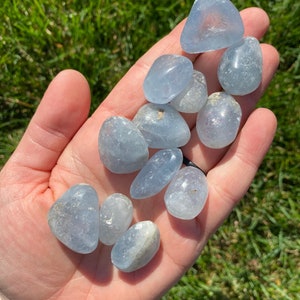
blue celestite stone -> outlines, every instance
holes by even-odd
[[[132,198],[138,199],[142,199],[153,196],[160,192],[170,181],[182,165],[183,159],[182,151],[177,148],[172,149],[164,149],[157,152],[152,156],[146,164],[140,171],[132,183],[130,189],[130,194]]]
[[[167,54],[159,57],[155,60],[148,73],[144,81],[143,86],[145,96],[148,101],[153,103],[160,104],[165,104],[169,102],[181,93],[187,88],[189,84],[192,79],[193,69],[193,65],[191,61],[187,58],[183,56],[172,54]]]
[[[99,239],[99,207],[97,194],[93,187],[86,184],[79,184],[74,186],[73,186],[62,195],[52,206],[48,214],[48,223],[51,230],[58,240],[60,240],[65,246],[78,253],[85,254],[93,252],[97,247]]]
[[[181,45],[184,51],[188,53],[200,53],[225,48],[230,46],[242,39],[244,31],[244,27],[239,12],[230,0],[196,0],[194,3],[187,20],[180,38]]]
[[[245,37],[243,40],[227,49],[222,56],[218,69],[218,78],[221,85],[228,94],[237,95],[245,95],[250,93],[257,89],[262,79],[262,53],[260,45],[257,39],[253,37]]]
[[[183,96],[182,94],[178,96],[170,102],[170,105],[180,112],[187,113],[195,113],[199,112],[206,102],[208,97],[207,90],[207,86],[205,77],[200,71],[194,70],[193,74],[193,78],[186,93]]]
[[[111,260],[114,265],[120,270],[124,272],[131,272],[139,269],[143,267],[150,262],[150,260],[154,257],[158,250],[160,245],[160,234],[157,226],[153,222],[149,221],[143,221],[137,223],[133,225],[119,238],[115,244],[112,249],[111,256]]]
[[[196,127],[199,138],[202,143],[206,146],[210,148],[222,148],[228,145],[233,142],[236,137],[239,127],[241,119],[242,112],[240,106],[233,97],[223,92],[217,92],[210,95],[206,104],[200,111],[197,116]]]
[[[128,228],[132,221],[133,215],[133,207],[132,203],[129,198],[124,195],[119,193],[116,193],[109,196],[102,204],[100,210],[100,220],[99,235],[99,239],[103,244],[108,245],[113,245],[117,240]]]
[[[207,181],[206,177],[202,171],[195,167],[190,166],[180,169],[172,180],[167,189],[164,198],[165,204],[168,212],[173,216],[177,218],[185,220],[189,220],[195,218],[202,210],[206,202],[208,195],[208,188]]]
[[[131,173],[142,168],[147,161],[149,157],[148,145],[141,133],[131,121],[123,117],[117,116],[106,119],[102,126],[99,133],[98,146],[100,158],[103,163],[111,172],[121,174]]]
[[[162,105],[148,103],[141,107],[135,116],[133,122],[142,133],[150,148],[158,148],[162,149],[167,148],[173,148],[180,147],[186,144],[189,140],[191,135],[190,130],[186,122],[180,114],[180,113],[168,104]]]

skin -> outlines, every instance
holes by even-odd
[[[195,116],[184,115],[192,131],[191,141],[183,149],[185,155],[206,171],[209,184],[209,197],[204,209],[196,219],[189,221],[178,220],[168,215],[163,204],[163,193],[146,201],[134,201],[135,221],[148,219],[156,222],[161,234],[161,246],[155,258],[145,267],[132,273],[120,273],[110,262],[110,247],[101,245],[90,255],[75,254],[65,247],[51,234],[47,221],[47,214],[52,204],[72,185],[83,182],[93,185],[97,191],[101,202],[114,191],[129,194],[129,187],[135,174],[127,175],[115,175],[107,171],[100,161],[97,148],[98,133],[103,121],[114,114],[132,118],[140,106],[145,103],[142,88],[142,83],[150,66],[159,55],[170,53],[183,54],[179,41],[184,22],[181,22],[173,31],[154,46],[136,62],[92,116],[88,117],[90,105],[90,90],[87,82],[81,74],[73,70],[65,70],[58,74],[50,84],[20,143],[0,173],[0,291],[10,299],[153,299],[158,298],[174,285],[198,257],[210,236],[215,232],[246,192],[271,143],[276,130],[276,118],[272,112],[263,108],[255,109],[256,104],[274,75],[279,60],[277,51],[270,45],[262,44],[263,60],[263,78],[260,87],[251,94],[237,99],[242,106],[243,116],[242,125],[236,141],[226,149],[216,150],[205,148],[198,140],[195,128]],[[193,61],[195,68],[203,72],[207,78],[209,93],[221,90],[215,74],[221,50],[200,55],[186,55]],[[245,35],[252,35],[259,39],[267,32],[269,20],[265,12],[256,8],[249,8],[240,12],[245,26]]]

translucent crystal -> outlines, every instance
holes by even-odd
[[[169,102],[174,98],[185,90],[192,79],[193,70],[193,66],[191,61],[187,58],[183,56],[177,55],[170,55],[163,55],[159,57],[155,60],[148,73],[144,81],[143,87],[145,96],[148,101],[153,103],[160,104],[165,104]]]
[[[200,213],[204,206],[206,202],[208,194],[208,187],[206,178],[202,171],[197,168],[190,166],[181,169],[175,176],[172,180],[167,189],[164,198],[165,204],[168,212],[175,217],[180,219],[189,220],[194,218]]]
[[[98,147],[101,160],[106,167],[113,173],[124,174],[136,171],[142,168],[149,158],[148,146],[142,134],[131,121],[123,117],[116,116],[107,119],[103,124],[99,132]]]
[[[149,221],[142,221],[131,226],[118,240],[115,244],[112,249],[111,256],[111,260],[114,265],[120,270],[124,272],[131,272],[141,268],[148,264],[157,252],[159,248],[160,242],[160,236],[159,231],[157,227],[153,222]]]
[[[218,78],[221,85],[228,94],[237,95],[245,95],[250,93],[257,89],[262,79],[262,54],[259,42],[255,37],[245,37],[242,41],[228,48],[222,56],[218,69]]]
[[[244,31],[242,20],[238,11],[231,1],[227,0],[196,0],[190,12],[182,33],[180,41],[183,50],[189,53],[200,53],[228,47],[242,39]]]
[[[133,122],[142,133],[150,148],[173,148],[180,147],[184,145],[189,141],[190,137],[190,130],[186,122],[180,114],[174,108],[167,104],[163,105],[148,103],[141,107],[135,116]]]
[[[199,138],[204,145],[211,148],[222,148],[228,145],[233,142],[236,137],[239,127],[241,119],[242,112],[240,106],[233,97],[223,92],[217,92],[210,95],[206,104],[200,111],[197,116],[196,127]]]
[[[48,214],[48,220],[49,226],[53,234],[65,245],[72,250],[79,253],[84,254],[90,253],[95,250],[98,244],[99,228],[99,207],[97,193],[92,187],[86,184],[80,184],[73,186],[62,195],[52,206]]]
[[[131,185],[130,190],[131,197],[137,199],[141,199],[153,196],[160,192],[170,181],[175,174],[180,168],[182,164],[183,160],[183,156],[181,150],[177,148],[171,149],[164,149],[159,151],[154,154],[146,164],[140,171],[134,180]]]
[[[205,77],[200,71],[194,70],[193,74],[193,78],[185,94],[181,94],[171,101],[170,105],[180,112],[189,113],[195,113],[199,112],[206,102],[208,97],[207,90],[207,86]]]
[[[104,244],[109,245],[113,245],[117,240],[128,228],[132,221],[133,215],[133,207],[132,203],[129,198],[124,195],[119,193],[116,193],[109,196],[102,204],[100,211],[99,240]]]

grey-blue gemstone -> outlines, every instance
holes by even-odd
[[[65,246],[78,253],[85,254],[93,252],[97,247],[99,239],[99,207],[97,193],[90,185],[84,184],[80,184],[73,186],[62,195],[52,206],[48,214],[48,220],[49,226],[52,232]]]
[[[144,167],[143,167],[135,178],[131,185],[130,190],[131,197],[137,199],[142,199],[150,197],[155,195],[161,191],[170,181],[182,165],[183,159],[182,151],[176,147],[172,149],[164,149],[157,152],[151,157]]]
[[[181,45],[184,51],[188,53],[200,53],[219,49],[229,47],[238,41],[243,38],[244,28],[243,23],[238,10],[236,8],[230,0],[196,0],[194,3],[187,20],[180,38]]]
[[[119,193],[115,193],[106,198],[102,204],[100,210],[100,220],[99,235],[99,239],[103,244],[108,245],[113,245],[122,234],[127,230],[130,225],[132,221],[133,215],[133,207],[132,203],[129,198],[124,195]]]
[[[141,132],[143,135],[150,148],[173,148],[180,147],[184,145],[189,141],[190,137],[190,130],[186,122],[180,114],[174,108],[167,104],[163,105],[148,103],[141,107],[135,116],[133,122]]]
[[[183,56],[177,55],[169,54],[167,55],[163,55],[159,57],[155,60],[148,73],[144,81],[143,86],[145,96],[148,101],[153,103],[160,104],[165,104],[169,102],[185,90],[192,79],[193,69],[193,65],[191,61],[187,58]]]
[[[107,119],[103,124],[99,132],[98,147],[101,161],[111,172],[121,174],[131,173],[140,169],[145,165],[149,157],[148,145],[141,133],[131,121],[123,117],[115,116]]]
[[[245,95],[250,93],[257,89],[261,82],[262,78],[262,53],[260,45],[257,39],[253,37],[246,37],[240,42],[227,49],[222,56],[218,69],[218,78],[221,85],[228,94],[237,95]]]
[[[185,220],[189,220],[195,218],[202,210],[206,202],[208,195],[208,187],[206,177],[201,170],[195,167],[189,166],[181,169],[175,176],[172,180],[167,189],[164,198],[165,204],[168,212],[173,216],[177,218]]]
[[[199,112],[206,102],[208,97],[206,80],[204,75],[200,71],[194,70],[193,74],[193,78],[185,94],[183,96],[182,94],[178,96],[170,102],[170,105],[180,112],[187,113],[195,113]]]
[[[223,92],[217,92],[210,95],[206,104],[200,111],[197,116],[196,127],[199,138],[202,143],[206,146],[210,148],[222,148],[232,143],[236,137],[239,127],[241,119],[242,114],[240,106],[233,97]]]
[[[131,226],[118,240],[115,244],[112,249],[111,256],[111,260],[114,265],[120,270],[124,272],[131,272],[139,269],[143,267],[150,262],[157,252],[159,248],[160,242],[160,234],[157,226],[153,222],[149,221],[142,221]]]

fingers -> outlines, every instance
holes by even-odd
[[[238,136],[236,140],[222,159],[212,170],[208,172],[207,177],[209,184],[209,199],[204,211],[199,216],[199,222],[203,222],[202,227],[207,231],[207,235],[213,233],[228,215],[241,198],[245,195],[260,165],[272,142],[276,129],[277,121],[273,113],[267,109],[261,108],[254,111],[250,116]]]
[[[78,72],[71,70],[65,70],[56,76],[49,86],[19,145],[14,154],[12,159],[20,165],[37,171],[51,171],[63,150],[86,119],[88,115],[90,104],[90,93],[88,84],[84,77]]]

